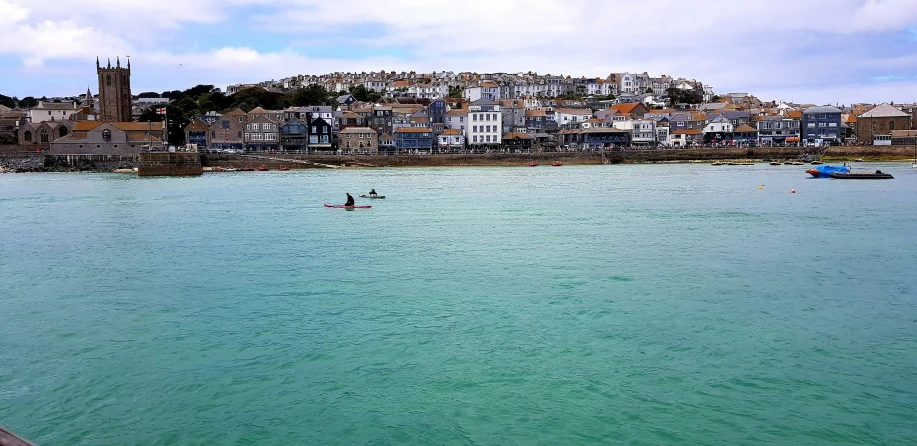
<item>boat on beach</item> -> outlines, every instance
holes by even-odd
[[[536,163],[538,162],[532,161],[527,164],[528,167],[536,167],[540,164]]]
[[[552,161],[552,166],[556,167],[561,166],[562,166],[562,163],[558,161],[554,161],[553,163]]]
[[[291,168],[284,166],[282,166],[276,170],[281,171],[289,171],[290,169]]]
[[[267,167],[263,165],[257,168],[258,171],[268,171],[271,170]]]

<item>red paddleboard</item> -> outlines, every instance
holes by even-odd
[[[370,208],[373,206],[353,206],[337,205],[333,205],[325,203],[324,206],[330,208],[335,208],[356,209],[361,209]]]

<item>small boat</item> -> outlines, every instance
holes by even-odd
[[[744,166],[751,165],[755,165],[754,163],[750,163],[746,162],[747,163],[740,163],[740,165],[746,165]]]
[[[282,166],[276,170],[281,171],[289,171],[290,169],[291,168],[284,166]]]
[[[562,163],[558,161],[554,161],[553,163],[552,161],[552,166],[556,167],[561,166],[562,166]]]
[[[793,162],[789,161],[787,161],[782,164],[786,165],[793,165]]]
[[[328,208],[334,208],[355,209],[367,209],[373,207],[368,205],[359,206],[333,205],[325,203],[324,206]]]
[[[741,165],[738,163],[734,162],[730,162],[726,164],[732,166]]]
[[[533,161],[527,164],[528,167],[535,167],[539,165],[537,162]]]
[[[778,166],[782,164],[779,162],[770,162],[770,165],[773,166]]]
[[[857,158],[853,161],[856,162],[864,162],[864,159],[860,158]]]
[[[224,168],[223,167],[223,171],[230,172],[234,172],[240,170],[236,168],[231,166],[229,166]]]
[[[884,173],[878,170],[873,173],[867,172],[851,172],[843,173],[839,172],[830,174],[829,177],[835,179],[891,179],[895,178],[890,174]]]
[[[793,165],[804,165],[804,163],[800,161],[796,161],[791,164]]]
[[[831,174],[836,173],[847,173],[851,170],[846,166],[838,166],[825,165],[807,169],[805,172],[811,175],[816,178],[828,178]]]
[[[246,167],[238,169],[240,171],[252,171],[256,170],[252,167]]]
[[[819,170],[815,169],[807,169],[805,172],[813,176],[814,177],[819,177],[821,176],[821,172]]]
[[[268,171],[271,170],[267,167],[263,165],[257,168],[258,171]]]
[[[383,199],[386,197],[382,195],[377,195],[375,196],[363,194],[358,196],[362,198],[377,199]]]
[[[214,167],[213,166],[212,171],[217,172],[223,172],[225,169],[221,167]]]
[[[724,163],[717,161],[710,164],[713,166],[719,166],[724,164]]]
[[[813,165],[821,165],[824,163],[820,161],[815,160],[817,161],[811,161],[810,164]]]

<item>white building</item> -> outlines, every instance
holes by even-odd
[[[612,121],[612,126],[617,129],[630,131],[632,135],[632,143],[635,145],[654,145],[657,141],[657,132],[656,121],[652,119],[627,119],[622,121]]]
[[[592,118],[592,113],[590,109],[579,109],[557,108],[555,110],[555,119],[558,125],[577,124],[584,122]]]
[[[29,120],[33,123],[38,123],[46,121],[56,121],[67,120],[73,114],[81,110],[76,103],[53,103],[40,101],[37,106],[29,110]]]
[[[444,127],[458,130],[464,134],[468,116],[468,109],[453,109],[446,112],[444,119]]]
[[[450,128],[438,136],[438,146],[440,150],[455,150],[464,148],[465,142],[465,137],[463,133],[456,129]]]
[[[499,104],[489,99],[480,99],[470,105],[468,111],[468,117],[466,125],[466,141],[470,146],[493,145],[500,146],[502,134],[502,112]]]
[[[477,86],[464,88],[463,97],[468,100],[473,102],[482,99],[487,99],[494,101],[501,99],[501,94],[500,89],[494,82],[486,81]]]

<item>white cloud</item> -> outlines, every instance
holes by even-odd
[[[0,40],[0,55],[19,57],[31,73],[50,72],[69,59],[92,61],[95,55],[131,55],[137,80],[172,89],[199,83],[224,84],[330,71],[410,70],[529,71],[604,77],[610,72],[635,71],[698,78],[718,90],[748,91],[770,100],[798,94],[801,101],[826,102],[861,96],[886,93],[868,80],[917,73],[917,56],[913,50],[892,55],[876,37],[917,25],[917,0],[783,0],[728,2],[717,0],[590,1],[584,0],[464,0],[460,2],[403,0],[331,2],[320,0],[160,0],[153,2],[113,0],[0,0],[0,25],[17,39]],[[405,56],[353,57],[345,53],[355,48]],[[188,39],[190,27],[209,29],[210,41]],[[337,49],[342,56],[310,57],[318,49],[324,54]],[[822,88],[826,84],[845,85],[839,89]],[[268,48],[265,37],[276,43]],[[898,94],[917,94],[909,89]]]

